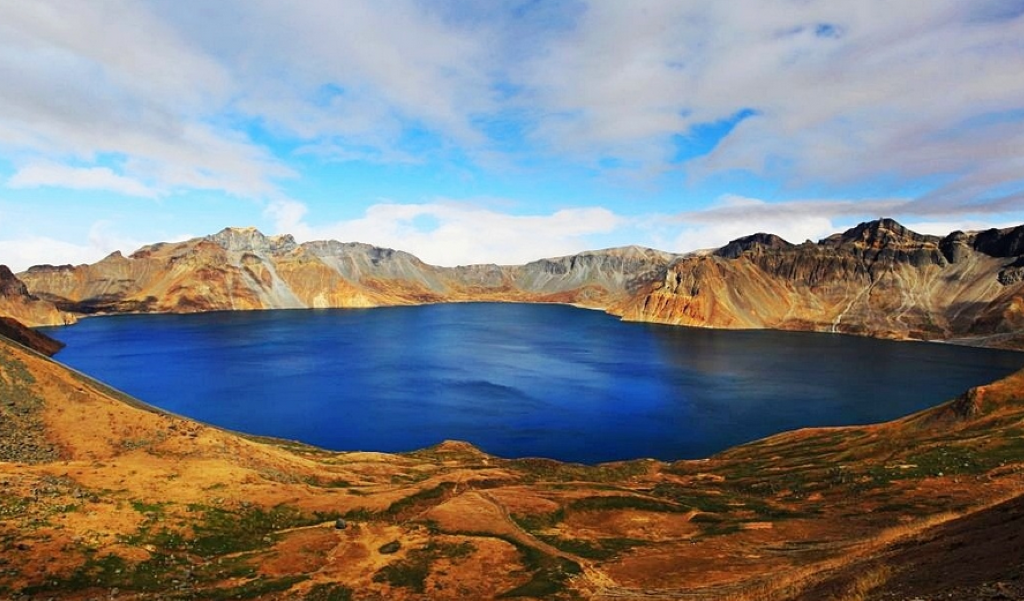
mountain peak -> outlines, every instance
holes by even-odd
[[[294,249],[297,245],[292,235],[283,235],[267,237],[255,227],[228,227],[215,234],[206,237],[206,239],[217,244],[228,251],[265,253],[286,252]]]
[[[851,245],[865,248],[878,249],[889,247],[895,247],[918,246],[924,243],[938,243],[939,237],[921,235],[907,228],[891,218],[882,218],[872,221],[864,222],[844,232],[830,236],[821,241],[821,244],[832,246],[844,246]]]
[[[974,238],[974,248],[990,256],[999,257],[1014,257],[1024,255],[1024,224],[1013,228],[997,229],[990,229],[976,234]]]
[[[11,271],[7,265],[0,265],[0,295],[5,296],[28,296],[27,286]]]
[[[739,238],[731,241],[726,245],[715,251],[713,254],[725,258],[735,258],[747,251],[755,249],[785,249],[795,246],[777,235],[765,233],[757,233],[752,235]]]

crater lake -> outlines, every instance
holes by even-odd
[[[1023,367],[1024,354],[935,343],[897,342],[830,334],[766,331],[724,331],[622,322],[604,313],[556,305],[474,303],[365,309],[228,312],[187,315],[137,315],[88,318],[70,327],[44,329],[68,345],[55,359],[157,407],[211,424],[243,432],[297,440],[333,450],[410,451],[451,439],[464,440],[502,457],[536,456],[586,463],[649,457],[665,460],[707,457],[731,446],[799,427],[863,424],[893,419],[942,402]]]

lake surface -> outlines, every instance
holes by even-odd
[[[885,341],[839,335],[761,331],[724,331],[625,323],[602,313],[554,305],[496,304],[457,304],[359,310],[276,311],[90,318],[70,327],[46,329],[69,346],[55,358],[153,405],[212,424],[251,433],[294,439],[336,450],[408,451],[451,439],[466,440],[502,457],[541,456],[588,463],[642,457],[673,459],[706,457],[731,446],[798,427],[871,423],[895,418],[952,398],[971,386],[989,382],[1024,366],[1024,354],[938,344]]]

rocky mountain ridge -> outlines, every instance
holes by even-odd
[[[144,247],[126,257],[117,252],[92,265],[35,266],[20,275],[33,293],[65,310],[83,314],[103,312],[178,312],[294,308],[362,307],[469,301],[561,302],[603,308],[623,300],[665,269],[675,254],[635,247],[586,252],[571,256],[545,259],[518,266],[474,265],[449,268],[429,265],[408,253],[364,244],[321,241],[299,244],[289,235],[267,237],[254,228],[228,228],[216,234],[179,243],[161,243]]]
[[[957,231],[943,237],[918,234],[890,219],[879,219],[814,242],[794,244],[765,232],[735,240],[713,252],[681,255],[637,247],[591,251],[514,266],[474,265],[448,268],[429,265],[409,253],[353,242],[319,241],[299,244],[290,235],[266,236],[254,228],[228,228],[216,234],[179,243],[160,243],[144,247],[126,257],[117,252],[92,265],[36,266],[19,275],[29,293],[67,313],[183,312],[293,308],[363,307],[473,301],[566,303],[603,310],[628,320],[715,328],[765,328],[837,332],[903,339],[950,340],[1011,348],[1024,348],[1024,227],[968,233]]]
[[[32,326],[53,325],[66,325],[75,321],[74,315],[58,310],[53,303],[42,300],[29,292],[27,286],[5,265],[0,265],[0,315],[9,317]]]
[[[694,326],[733,328],[762,328],[840,332],[901,339],[955,340],[973,339],[980,344],[1018,348],[1024,345],[1024,259],[1012,253],[1020,250],[1024,227],[973,233],[954,232],[943,238],[918,234],[889,219],[868,222],[815,243],[794,244],[763,234],[742,238],[709,255],[684,257],[671,264],[662,281],[654,282],[621,310],[624,319]]]

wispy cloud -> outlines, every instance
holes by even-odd
[[[0,149],[7,155],[52,163],[68,161],[87,168],[104,168],[96,162],[101,154],[124,157],[124,178],[152,181],[156,190],[182,188],[215,190],[237,195],[259,196],[274,191],[273,179],[291,173],[277,158],[232,127],[217,124],[218,116],[236,88],[224,64],[150,12],[144,4],[112,0],[93,3],[61,2],[14,3],[0,5],[0,78],[5,82],[0,97]],[[87,181],[71,187],[87,187],[99,172],[86,170],[79,173]]]
[[[116,251],[129,253],[145,244],[135,237],[126,235],[116,230],[113,224],[104,219],[86,224],[87,232],[87,240],[82,243],[72,243],[45,235],[31,234],[19,235],[9,239],[0,240],[0,263],[8,265],[16,273],[35,265],[46,264],[74,264],[93,263]],[[177,236],[168,241],[184,240],[190,236]],[[4,225],[1,219],[0,225]]]
[[[160,199],[169,211],[189,212],[197,195],[252,199],[253,212],[269,203],[298,228],[312,228],[333,187],[346,185],[352,164],[366,169],[357,178],[404,176],[406,169],[449,173],[444,193],[423,180],[421,192],[400,199],[441,224],[436,230],[411,229],[396,208],[352,199],[346,214],[365,213],[358,223],[385,243],[417,251],[439,262],[462,261],[472,246],[481,261],[515,262],[524,255],[503,228],[529,228],[538,254],[563,253],[599,236],[573,229],[575,223],[590,223],[588,232],[626,231],[618,219],[641,212],[684,214],[652,229],[652,239],[681,242],[714,225],[722,235],[755,216],[801,235],[850,219],[887,214],[936,223],[996,221],[1024,213],[1024,5],[1015,0],[846,0],[797,2],[774,0],[608,2],[603,0],[477,3],[416,0],[281,3],[273,0],[36,2],[0,3],[0,167],[14,173],[3,182],[11,190],[45,186]],[[502,214],[471,199],[456,210],[431,198],[462,195],[452,180],[465,177],[482,184],[464,196],[504,196],[504,190],[480,191],[505,176],[511,164],[527,177],[564,171],[568,199],[529,207],[538,221]],[[757,189],[774,191],[771,201],[738,209],[720,204],[699,212],[704,200],[724,193],[757,195]],[[587,199],[596,186],[611,181],[627,190],[597,203]],[[657,195],[657,208],[639,210],[632,204]],[[319,209],[296,217],[296,205]],[[756,183],[744,189],[733,183],[745,178]],[[361,235],[340,225],[333,233]]]
[[[21,168],[5,183],[12,188],[23,188],[48,186],[82,190],[103,190],[131,196],[154,198],[158,196],[157,192],[142,182],[116,174],[108,167],[79,168],[47,162],[48,163],[34,163]]]

